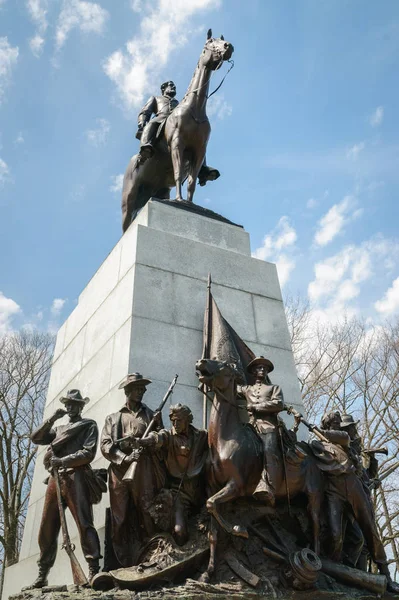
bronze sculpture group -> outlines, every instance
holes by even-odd
[[[269,374],[275,369],[270,359],[254,355],[221,315],[211,296],[209,280],[203,357],[195,364],[202,391],[211,403],[207,430],[194,428],[191,407],[181,404],[169,405],[170,428],[164,428],[161,412],[174,388],[176,376],[156,412],[142,402],[150,379],[137,372],[129,374],[119,385],[126,399],[122,407],[106,417],[100,439],[100,451],[109,464],[107,474],[110,517],[106,534],[113,558],[112,572],[124,571],[125,582],[129,580],[129,569],[135,569],[132,579],[151,566],[143,558],[143,550],[165,533],[180,548],[188,547],[193,533],[209,540],[209,562],[200,579],[210,581],[218,567],[217,545],[226,535],[245,544],[253,533],[266,544],[263,554],[284,565],[282,581],[298,590],[315,586],[319,568],[344,581],[380,591],[399,593],[399,586],[392,581],[384,548],[379,537],[370,490],[378,486],[378,465],[372,452],[366,468],[363,464],[365,455],[353,416],[332,412],[323,415],[320,428],[306,422],[303,416],[285,404],[281,387],[270,382]],[[176,85],[170,80],[161,85],[161,96],[151,96],[138,116],[139,153],[131,159],[125,175],[122,196],[122,225],[124,231],[151,196],[169,200],[171,187],[176,186],[176,199],[182,201],[181,185],[187,178],[187,202],[192,202],[197,179],[201,185],[218,177],[220,172],[206,165],[206,149],[210,131],[206,110],[211,73],[232,57],[233,46],[210,32],[187,92],[180,104],[176,99]],[[80,416],[87,401],[78,390],[70,390],[61,400],[66,409],[59,409],[32,434],[33,442],[49,446],[43,461],[49,473],[39,537],[39,575],[30,588],[44,588],[56,557],[58,534],[62,528],[64,546],[71,560],[74,582],[83,585],[100,581],[100,543],[93,521],[93,506],[107,489],[103,471],[90,468],[96,454],[99,434],[96,422]],[[291,503],[302,496],[306,508],[299,513],[310,522],[306,542],[286,557],[284,542],[270,523],[279,508],[287,506],[291,518]],[[87,579],[73,553],[65,518],[67,507],[76,523],[88,571]],[[256,515],[264,508],[270,534],[264,536],[245,513],[245,505]],[[228,565],[246,581],[259,580],[231,556]],[[297,440],[297,428],[302,421],[316,437],[308,443]],[[370,557],[383,577],[368,581],[365,575]],[[279,416],[284,410],[294,416],[294,427],[289,430]],[[202,523],[194,530],[192,517],[206,513],[208,533]],[[211,341],[212,314],[218,327],[220,345]],[[69,423],[55,427],[55,422],[68,414]]]
[[[289,431],[277,414],[290,409],[284,403],[281,388],[271,383],[268,375],[273,369],[272,363],[263,357],[257,357],[246,367],[254,383],[245,386],[236,365],[217,360],[201,359],[195,364],[199,380],[213,395],[208,431],[196,429],[192,424],[192,412],[188,406],[178,404],[169,406],[171,429],[164,429],[160,412],[149,409],[141,400],[151,380],[138,373],[129,374],[119,387],[124,390],[125,403],[120,410],[107,416],[102,432],[100,445],[103,456],[109,461],[108,479],[111,513],[111,539],[118,567],[128,568],[138,564],[142,545],[160,531],[152,509],[161,490],[169,495],[169,531],[178,546],[184,546],[190,538],[189,517],[205,507],[211,516],[209,532],[210,560],[201,580],[209,581],[216,569],[216,548],[219,526],[229,535],[246,539],[255,528],[241,522],[231,523],[221,512],[223,505],[229,506],[238,498],[247,498],[259,505],[271,507],[293,499],[296,487],[308,496],[308,509],[313,525],[313,539],[308,540],[313,549],[336,562],[363,569],[361,555],[369,555],[386,579],[388,590],[397,594],[399,586],[392,581],[385,552],[378,533],[370,495],[371,480],[361,461],[362,450],[355,422],[351,416],[333,412],[324,415],[320,427],[310,426],[317,438],[308,443],[297,441],[295,429],[303,417],[295,412],[295,427]],[[50,473],[39,535],[39,575],[32,587],[40,588],[47,585],[47,575],[55,560],[60,520],[55,484],[56,474],[61,480],[62,508],[68,507],[76,522],[84,555],[89,566],[88,581],[95,580],[99,569],[100,547],[92,516],[92,490],[93,473],[90,466],[96,451],[98,432],[96,422],[80,417],[86,401],[77,390],[70,390],[62,400],[67,410],[59,409],[33,433],[32,440],[39,444],[50,444],[44,460]],[[319,539],[320,530],[312,516],[319,519],[322,501],[327,513],[327,535]],[[239,402],[245,397],[250,423],[243,423],[239,415]],[[54,427],[54,422],[68,413],[69,424]],[[286,483],[285,494],[280,493],[280,479]],[[314,487],[302,485],[308,478]],[[134,476],[128,474],[133,464]]]

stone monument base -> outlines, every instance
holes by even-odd
[[[115,589],[105,592],[100,592],[72,585],[62,586],[56,591],[51,587],[23,592],[10,596],[10,600],[136,600],[220,600],[224,597],[236,600],[257,600],[263,598],[276,598],[283,600],[376,600],[376,595],[368,595],[356,590],[350,590],[335,592],[318,589],[306,592],[282,591],[269,586],[257,591],[242,583],[231,583],[214,585],[201,583],[194,580],[187,580],[185,586],[163,587],[156,590],[137,592]],[[387,595],[383,597],[390,598],[393,596]]]

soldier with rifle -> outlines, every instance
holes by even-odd
[[[379,536],[370,502],[358,473],[358,460],[355,453],[351,447],[351,439],[348,433],[341,429],[341,415],[337,410],[325,414],[322,419],[320,428],[309,424],[302,418],[302,422],[317,436],[318,440],[313,440],[310,444],[313,453],[319,460],[319,465],[326,477],[326,492],[329,526],[329,553],[332,559],[337,562],[341,561],[347,519],[354,519],[362,532],[368,550],[380,573],[387,578],[387,591],[394,593],[399,593],[399,585],[392,580],[385,551]],[[358,557],[353,557],[355,564]]]
[[[112,540],[113,549],[120,566],[129,567],[135,563],[138,547],[144,538],[154,533],[154,524],[148,511],[150,505],[158,490],[164,485],[164,472],[157,455],[139,450],[138,441],[152,429],[158,431],[163,427],[161,411],[173,388],[173,384],[169,389],[162,403],[155,413],[141,401],[151,380],[136,372],[128,375],[119,386],[125,393],[125,404],[118,412],[107,415],[101,438],[101,452],[110,463],[109,470],[109,482]]]
[[[89,581],[99,572],[100,544],[96,529],[93,524],[92,495],[93,473],[89,465],[95,457],[98,439],[98,429],[95,420],[80,417],[82,410],[89,399],[83,398],[79,390],[73,389],[59,400],[65,405],[65,410],[60,408],[38,428],[32,433],[31,438],[34,443],[42,445],[50,445],[44,456],[44,464],[50,475],[48,479],[43,511],[39,532],[40,557],[38,561],[39,575],[30,588],[41,588],[47,585],[47,576],[56,559],[58,534],[62,525],[64,546],[70,558],[75,583],[83,585],[88,583],[86,578],[74,554],[66,527],[64,509],[68,507],[76,523],[84,556],[89,566]],[[70,418],[68,423],[54,427],[54,423],[66,415]]]
[[[370,504],[370,508],[375,520],[375,515],[371,491],[378,488],[381,484],[378,475],[378,461],[374,454],[387,454],[387,448],[372,448],[364,451],[361,437],[358,432],[357,427],[359,421],[355,421],[351,414],[343,414],[340,425],[340,429],[347,432],[351,440],[350,445],[351,451],[355,458],[357,466],[357,473],[361,481]],[[353,541],[357,535],[356,530],[357,522],[353,523],[349,522],[345,532],[344,549],[345,556],[354,556],[353,549]],[[357,568],[367,571],[369,554],[366,546],[363,544],[360,555],[356,564]]]

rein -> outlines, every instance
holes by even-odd
[[[227,76],[230,72],[234,66],[234,61],[231,59],[230,58],[227,62],[231,65],[227,72],[218,86],[212,93],[207,96],[207,100],[208,99],[220,89],[225,80]]]
[[[217,393],[227,404],[228,404],[233,407],[238,409],[238,406],[229,400],[227,398],[219,389]],[[202,393],[206,396],[213,406],[214,401],[214,397],[213,399],[205,390],[205,384],[201,384],[200,388],[199,388]]]
[[[206,96],[207,100],[220,89],[224,82],[227,76],[230,72],[234,66],[234,60],[230,58],[227,62],[231,65],[220,83],[215,90]],[[183,99],[190,94],[196,93],[208,84],[208,81],[197,88],[186,93]],[[222,66],[225,61],[221,57],[218,65],[215,70],[216,71],[217,70]]]

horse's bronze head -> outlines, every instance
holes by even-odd
[[[234,51],[233,45],[229,42],[225,41],[223,35],[219,38],[212,38],[212,29],[208,29],[207,40],[205,44],[202,56],[203,61],[210,70],[217,70],[223,63],[223,62],[230,59]]]
[[[207,359],[200,359],[196,364],[196,373],[199,380],[202,385],[207,385],[211,390],[224,389],[230,385],[232,379],[237,380],[240,378],[240,374],[235,364],[229,363],[226,361]]]

